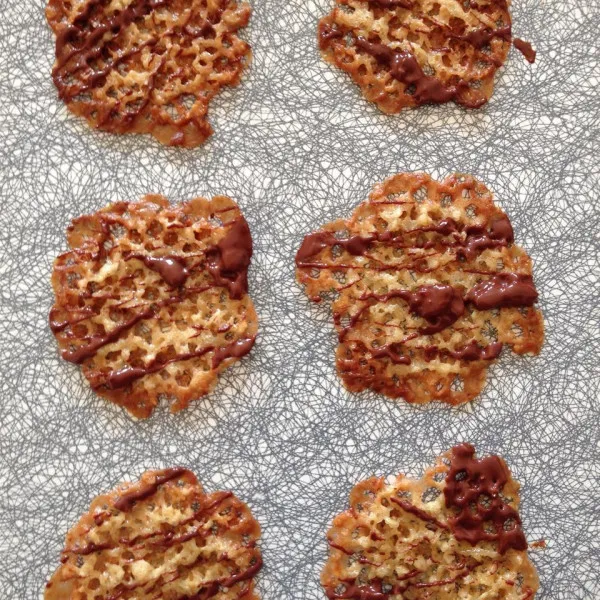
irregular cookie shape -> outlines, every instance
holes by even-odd
[[[357,392],[370,388],[392,397],[404,397],[406,401],[420,403],[436,400],[457,404],[473,399],[484,387],[488,364],[499,355],[504,343],[517,353],[539,353],[543,339],[543,321],[540,312],[532,306],[538,298],[532,279],[532,262],[523,249],[513,244],[513,231],[507,215],[494,205],[491,192],[473,177],[456,174],[439,183],[424,174],[400,174],[375,187],[368,200],[360,205],[348,221],[339,220],[306,237],[296,256],[297,278],[314,302],[333,294],[334,322],[338,333],[337,368],[348,390]]]
[[[348,73],[361,89],[365,97],[387,113],[396,113],[407,107],[430,103],[455,102],[469,108],[479,108],[488,101],[493,91],[495,71],[505,62],[511,44],[511,18],[507,0],[487,0],[460,2],[453,0],[336,0],[336,5],[332,12],[320,21],[318,30],[319,44],[324,59]]]
[[[45,600],[155,599],[168,600],[200,599],[230,600],[237,599],[258,600],[254,588],[254,578],[262,566],[261,554],[256,544],[260,535],[260,527],[247,506],[230,492],[206,494],[193,473],[183,468],[173,468],[160,471],[149,471],[143,474],[139,482],[122,484],[115,490],[94,499],[89,510],[67,534],[60,566],[46,585]]]
[[[138,203],[118,202],[94,214],[75,219],[67,231],[70,251],[56,258],[52,279],[56,300],[50,314],[50,323],[64,359],[82,366],[85,376],[98,394],[124,407],[136,417],[149,417],[162,395],[173,398],[172,411],[184,409],[191,400],[208,393],[215,386],[218,373],[251,350],[257,333],[257,318],[253,304],[247,293],[247,271],[252,253],[252,242],[248,226],[236,203],[228,197],[200,198],[172,207],[163,196],[147,196]]]
[[[107,2],[98,0],[49,0],[46,12],[47,19],[56,36],[56,60],[52,74],[60,97],[72,112],[87,119],[92,126],[115,133],[150,133],[164,144],[192,147],[200,144],[213,133],[206,117],[209,103],[223,86],[239,84],[241,73],[251,56],[250,46],[236,36],[237,31],[248,24],[251,10],[248,4],[230,0],[132,0]]]
[[[519,502],[519,484],[513,480],[504,461],[495,455],[476,460],[472,445],[462,443],[440,458],[436,466],[428,469],[421,480],[408,479],[401,475],[388,485],[383,478],[372,478],[356,485],[350,494],[350,509],[336,517],[328,534],[330,553],[320,579],[329,599],[378,600],[401,600],[499,598],[507,600],[524,600],[533,598],[538,588],[537,574],[527,555],[527,546],[518,512]]]

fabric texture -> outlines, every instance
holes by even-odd
[[[531,41],[539,56],[531,66],[514,49],[496,77],[495,93],[484,109],[467,111],[455,105],[427,106],[388,117],[364,100],[348,76],[320,59],[316,38],[317,20],[331,10],[331,0],[254,1],[250,26],[240,34],[252,45],[254,58],[239,87],[223,91],[211,104],[209,119],[216,133],[201,147],[191,150],[164,147],[147,136],[118,136],[93,130],[59,101],[51,77],[55,41],[44,17],[44,0],[0,3],[0,259],[0,589],[6,599],[40,599],[46,578],[57,568],[64,535],[97,495],[148,470],[183,464],[195,472],[208,491],[230,489],[249,505],[262,527],[263,570],[257,580],[263,600],[323,600],[318,578],[327,553],[326,532],[333,516],[346,508],[348,492],[359,481],[373,475],[405,473],[415,477],[442,452],[463,440],[474,444],[479,454],[502,455],[521,486],[521,514],[528,541],[545,539],[548,547],[531,552],[542,582],[538,597],[547,600],[595,599],[600,596],[597,536],[597,483],[600,470],[598,255],[600,98],[597,94],[600,8],[599,0],[516,0],[512,7],[514,36]],[[398,172],[417,170],[440,179],[456,171],[472,174],[488,186],[513,223],[516,239],[534,259],[534,275],[546,324],[546,342],[538,358],[502,354],[479,400],[457,408],[432,404],[419,408],[372,393],[353,395],[343,389],[334,366],[335,334],[326,308],[312,305],[294,280],[294,255],[304,235],[328,221],[347,217],[375,184]],[[162,406],[145,422],[134,422],[124,410],[94,395],[77,367],[63,362],[46,320],[53,299],[50,280],[52,260],[67,248],[64,231],[71,219],[117,200],[135,200],[147,193],[163,194],[173,202],[225,193],[238,202],[251,227],[255,250],[250,270],[250,292],[259,315],[259,335],[252,354],[224,373],[215,391],[175,416]]]

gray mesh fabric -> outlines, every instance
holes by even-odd
[[[549,547],[532,553],[541,578],[540,598],[558,600],[600,598],[596,487],[600,472],[599,415],[598,209],[600,99],[597,94],[599,1],[554,0],[513,2],[514,35],[531,40],[539,55],[532,67],[514,50],[497,76],[495,93],[486,108],[470,112],[453,105],[424,107],[389,118],[363,99],[349,77],[320,60],[316,43],[316,21],[330,10],[330,0],[255,1],[250,27],[241,34],[253,46],[254,60],[239,87],[224,92],[212,103],[209,117],[216,133],[196,150],[169,149],[144,136],[121,137],[93,131],[59,102],[50,75],[55,43],[44,18],[44,0],[0,3],[0,282],[0,589],[4,598],[39,599],[45,580],[57,565],[64,534],[97,494],[112,489],[120,479],[137,479],[145,469],[181,464],[191,467],[208,490],[231,489],[250,506],[263,528],[264,569],[258,580],[264,600],[315,600],[325,598],[317,579],[326,555],[325,531],[332,517],[345,508],[351,486],[372,474],[407,473],[415,477],[442,452],[464,439],[475,444],[480,455],[492,452],[503,456],[521,484],[523,525],[529,540],[546,539]],[[546,322],[546,343],[539,358],[522,358],[504,352],[480,399],[459,409],[437,405],[415,407],[370,393],[349,395],[334,372],[334,331],[325,308],[311,305],[294,281],[293,256],[304,234],[335,218],[347,217],[376,183],[399,171],[424,170],[438,180],[455,171],[470,173],[488,185],[513,222],[516,239],[535,260],[534,273]],[[247,217],[256,243],[249,288],[262,324],[257,343],[250,356],[223,374],[215,392],[174,417],[164,407],[145,422],[134,422],[123,410],[94,395],[77,367],[61,361],[46,318],[53,299],[49,281],[53,257],[66,249],[64,231],[70,219],[120,199],[134,200],[146,193],[161,193],[173,201],[225,193],[237,201]]]

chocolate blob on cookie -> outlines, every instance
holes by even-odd
[[[362,90],[364,96],[386,113],[396,113],[407,107],[453,101],[467,108],[479,108],[489,100],[493,92],[495,72],[506,60],[512,41],[511,19],[508,0],[486,0],[459,2],[452,0],[336,0],[336,7],[318,23],[318,40],[323,58],[349,74]],[[515,44],[532,63],[536,54],[528,43],[515,39]]]
[[[68,230],[69,251],[56,258],[52,279],[56,300],[50,312],[50,325],[65,360],[81,365],[85,376],[98,394],[124,407],[135,417],[148,417],[162,397],[172,401],[171,411],[182,410],[192,400],[208,393],[214,387],[219,372],[248,353],[254,345],[257,331],[257,317],[248,292],[247,272],[252,254],[252,241],[248,225],[235,202],[228,197],[200,198],[172,207],[163,196],[147,196],[140,202],[118,202],[96,213],[75,219]]]
[[[543,340],[543,318],[535,305],[539,297],[532,278],[532,263],[525,251],[514,243],[513,228],[507,215],[494,204],[491,192],[473,177],[456,174],[439,183],[424,174],[400,174],[375,187],[368,200],[357,207],[350,219],[336,221],[305,237],[296,255],[297,278],[312,301],[333,298],[333,317],[339,341],[336,355],[338,371],[347,389],[358,392],[369,388],[392,397],[402,397],[409,402],[422,403],[437,399],[454,405],[474,399],[484,387],[488,365],[498,358],[505,344],[518,354],[539,353]]]
[[[250,46],[236,35],[238,30],[247,25],[250,15],[250,5],[232,0],[130,0],[114,2],[50,0],[46,10],[47,19],[56,36],[56,59],[52,74],[59,96],[73,113],[83,117],[94,127],[115,133],[149,133],[164,144],[192,147],[200,144],[213,133],[207,118],[209,102],[223,86],[239,84],[241,73],[251,56]]]
[[[519,485],[512,477],[504,461],[496,455],[478,459],[471,444],[460,444],[442,456],[434,467],[428,469],[419,481],[400,475],[390,482],[381,478],[371,478],[356,485],[350,493],[350,509],[336,516],[328,533],[329,558],[322,572],[321,581],[330,600],[391,600],[399,597],[408,600],[446,600],[481,598],[502,598],[506,600],[525,600],[534,598],[539,584],[535,568],[527,554],[527,544],[519,514]]]
[[[261,529],[247,506],[230,492],[206,493],[192,472],[183,467],[144,472],[139,482],[122,484],[112,491],[93,500],[89,510],[67,534],[61,557],[61,565],[46,585],[45,600],[94,600],[105,599],[170,600],[199,599],[232,600],[240,598],[258,600],[254,587],[254,578],[262,566],[261,554],[257,544]]]

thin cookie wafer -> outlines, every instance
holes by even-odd
[[[404,108],[429,103],[442,103],[453,101],[467,108],[479,108],[488,101],[493,92],[495,71],[504,64],[510,48],[512,36],[509,0],[485,0],[461,2],[457,0],[336,0],[336,5],[330,14],[320,20],[318,31],[319,44],[323,58],[349,74],[362,90],[363,95],[386,113],[397,113]],[[527,58],[531,63],[536,57],[532,49]],[[519,40],[517,47],[523,51],[523,42]]]
[[[206,493],[191,471],[177,467],[144,473],[139,482],[122,484],[112,491],[93,500],[89,510],[67,534],[61,557],[61,565],[46,585],[45,600],[104,600],[108,599],[165,600],[232,600],[237,599],[258,600],[254,587],[254,578],[262,566],[261,552],[256,545],[260,535],[260,527],[247,506],[230,492]]]
[[[70,250],[55,259],[52,281],[56,299],[50,313],[50,324],[64,359],[82,366],[84,374],[98,394],[124,407],[136,417],[148,417],[163,395],[173,400],[172,411],[184,409],[191,400],[208,393],[216,383],[218,373],[250,351],[257,333],[257,315],[248,293],[247,272],[252,252],[252,240],[248,226],[236,203],[228,197],[200,198],[172,207],[163,196],[147,196],[137,203],[118,202],[93,214],[74,219],[67,233]]]
[[[469,600],[475,598],[529,600],[535,596],[539,584],[536,571],[527,554],[527,546],[519,515],[519,484],[513,479],[504,461],[495,455],[476,460],[474,448],[468,444],[461,444],[442,456],[434,467],[429,468],[419,481],[400,476],[388,484],[383,478],[371,478],[356,485],[350,493],[350,509],[336,516],[328,533],[330,553],[320,579],[328,598],[360,600]]]
[[[236,35],[238,30],[246,26],[251,12],[248,4],[230,0],[81,0],[49,0],[46,10],[47,19],[56,37],[56,59],[52,74],[59,96],[73,113],[84,118],[94,127],[115,133],[150,133],[163,144],[192,147],[200,144],[213,133],[207,117],[209,102],[223,86],[239,84],[241,73],[251,56],[250,46]]]
[[[367,201],[358,206],[350,219],[331,222],[321,230],[306,236],[296,256],[297,278],[313,301],[333,298],[334,321],[339,340],[336,354],[338,371],[347,389],[357,392],[369,389],[417,403],[438,400],[453,404],[469,401],[479,394],[484,385],[489,364],[498,357],[505,343],[516,353],[539,353],[543,340],[543,318],[534,306],[538,296],[532,278],[532,263],[525,251],[514,243],[510,218],[494,204],[491,192],[473,177],[456,174],[439,183],[425,174],[400,174],[376,186]]]

